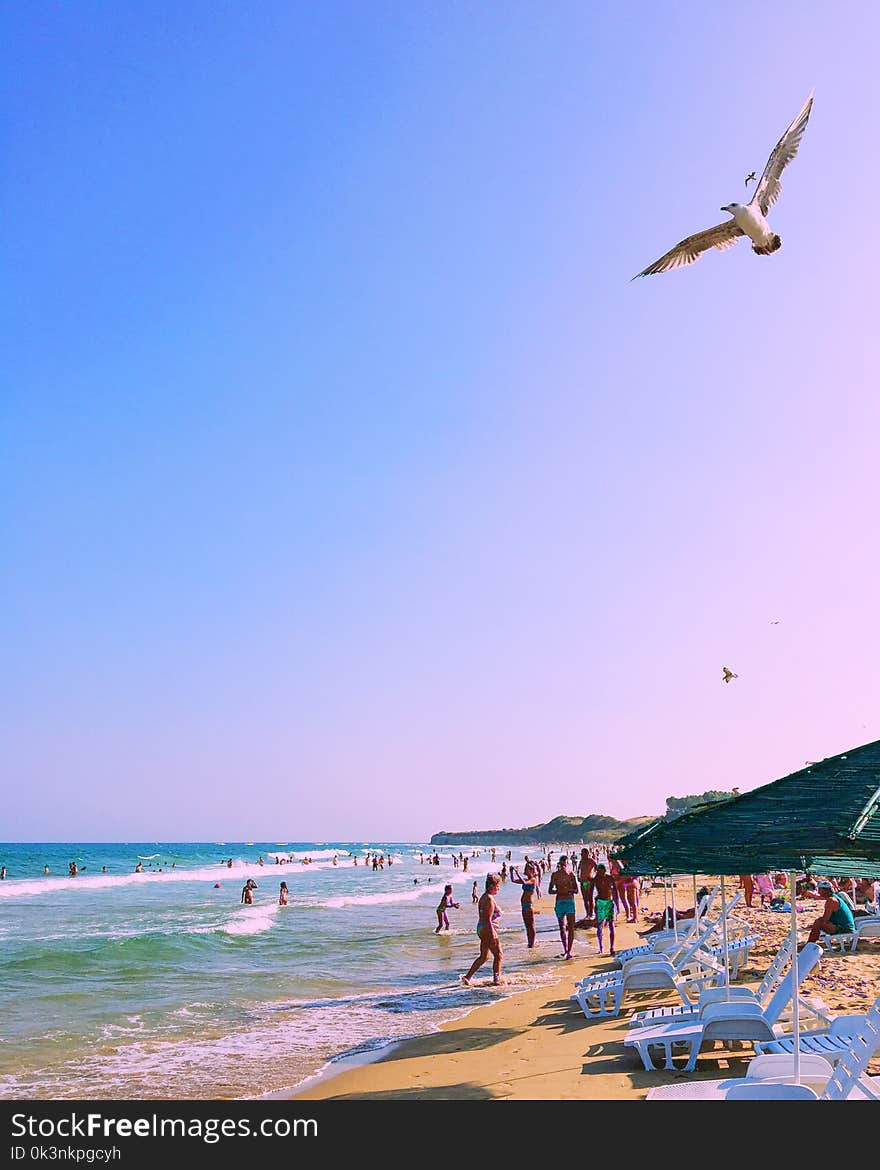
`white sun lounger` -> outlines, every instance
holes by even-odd
[[[880,1078],[866,1076],[866,1069],[880,1043],[880,996],[878,996],[843,1054],[839,1056],[834,1068],[824,1057],[807,1053],[800,1057],[800,1075],[811,1094],[800,1093],[799,1097],[824,1100],[880,1100]],[[648,1100],[698,1100],[747,1099],[740,1095],[740,1087],[747,1083],[766,1083],[763,1099],[780,1099],[773,1094],[785,1092],[780,1085],[793,1083],[794,1074],[793,1053],[756,1056],[750,1065],[747,1077],[721,1080],[684,1082],[652,1088],[648,1094]],[[817,1085],[817,1079],[821,1078],[823,1064],[827,1070],[824,1085]],[[754,1100],[756,1094],[748,1094]]]
[[[678,1020],[696,1019],[706,1004],[729,1000],[755,1002],[762,1008],[767,1007],[773,994],[787,976],[786,970],[791,954],[791,939],[788,935],[774,957],[757,988],[716,986],[705,988],[700,994],[698,1001],[689,1005],[670,1005],[646,1009],[634,1014],[630,1022],[630,1028],[644,1027]],[[817,1020],[817,1031],[828,1028],[832,1018],[826,1005],[816,997],[806,998],[799,995],[799,1007],[805,1018]]]
[[[628,1047],[635,1048],[646,1070],[654,1070],[651,1049],[662,1049],[664,1056],[664,1068],[674,1070],[673,1050],[684,1045],[688,1051],[687,1071],[693,1071],[703,1045],[717,1041],[755,1042],[775,1039],[779,1020],[792,995],[791,980],[785,980],[777,989],[766,1008],[762,1010],[758,1003],[745,1000],[729,1000],[705,1005],[698,1019],[677,1021],[632,1030],[623,1043]],[[819,960],[823,949],[816,944],[810,942],[804,948],[797,961],[798,987]]]
[[[617,952],[615,958],[620,965],[634,957],[665,951],[671,946],[689,943],[692,938],[706,923],[706,917],[710,912],[719,888],[715,887],[711,893],[703,896],[698,902],[697,913],[693,919],[685,921],[677,933],[673,930],[666,930],[654,933],[647,942]]]
[[[833,1065],[847,1052],[852,1043],[852,1039],[865,1025],[867,1014],[840,1015],[829,1022],[826,1027],[801,1032],[799,1036],[799,1051],[803,1053],[821,1056]],[[794,1053],[794,1036],[784,1036],[772,1041],[762,1042],[756,1045],[756,1052],[764,1054]]]
[[[714,924],[709,924],[675,964],[668,956],[643,956],[630,960],[621,971],[611,972],[586,979],[576,986],[572,999],[577,1000],[586,1017],[618,1015],[627,993],[637,991],[672,991],[679,995],[683,1003],[690,1003],[688,989],[698,992],[707,982],[716,982],[724,976],[723,969],[711,956],[702,951],[703,943],[714,931]]]
[[[692,1019],[697,1017],[702,1009],[709,1003],[732,999],[758,1003],[762,1008],[767,1006],[770,998],[782,981],[791,953],[792,943],[789,935],[779,949],[764,975],[757,989],[716,987],[705,989],[696,1004],[659,1007],[644,1010],[636,1013],[630,1022],[630,1028],[650,1026],[678,1020]]]

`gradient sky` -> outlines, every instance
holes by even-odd
[[[880,587],[876,290],[880,9],[865,4],[586,4],[32,2],[3,9],[3,383],[0,428],[3,839],[414,839],[440,829],[521,826],[566,813],[652,814],[670,794],[758,784],[880,735]],[[784,247],[766,260],[742,244],[686,270],[629,284],[629,278],[687,234],[719,222],[815,85],[813,118],[772,217]]]

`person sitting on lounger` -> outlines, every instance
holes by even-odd
[[[818,896],[825,898],[825,904],[820,918],[816,920],[811,928],[808,941],[817,942],[821,933],[830,935],[854,932],[855,926],[853,913],[846,897],[834,892],[831,882],[822,880],[818,886]]]

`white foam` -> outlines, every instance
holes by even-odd
[[[428,896],[434,896],[439,897],[442,893],[442,884],[437,882],[430,885],[421,885],[416,889],[404,889],[382,893],[354,894],[346,894],[334,896],[327,898],[316,898],[312,900],[301,900],[306,904],[326,908],[338,908],[354,905],[378,905],[412,901]]]
[[[75,877],[64,876],[9,880],[0,883],[0,900],[35,896],[63,891],[95,891],[157,883],[238,881],[250,876],[255,878],[279,875],[288,878],[322,869],[334,868],[331,862],[319,862],[305,867],[299,864],[260,866],[255,861],[236,861],[232,868],[218,864],[189,869],[180,867],[158,871],[131,872],[124,874],[80,874]]]

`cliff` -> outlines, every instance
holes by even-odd
[[[433,845],[444,845],[457,844],[465,845],[536,844],[573,844],[583,842],[610,843],[654,819],[648,816],[622,820],[599,814],[593,814],[586,816],[559,816],[549,822],[527,827],[477,831],[473,830],[457,832],[442,831],[434,834],[429,841]]]

